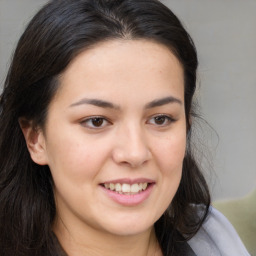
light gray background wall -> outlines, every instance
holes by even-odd
[[[217,132],[219,139],[207,126],[203,126],[204,136],[203,135],[204,144],[208,146],[212,154],[213,169],[217,175],[207,175],[215,199],[243,196],[256,187],[256,167],[255,163],[256,157],[256,91],[256,0],[163,0],[162,2],[169,6],[178,16],[190,33],[195,42],[198,51],[200,64],[199,69],[199,83],[201,88],[198,94],[201,104],[201,110],[204,117]],[[43,0],[0,0],[0,84],[2,85],[14,47],[25,25],[39,7],[47,2]]]

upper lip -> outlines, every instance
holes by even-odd
[[[130,184],[141,183],[155,183],[155,181],[151,179],[145,178],[139,178],[133,179],[127,178],[123,178],[121,179],[117,179],[106,181],[100,184],[115,183],[113,184],[119,183],[124,184],[128,184],[132,185]]]

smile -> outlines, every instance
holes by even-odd
[[[103,185],[106,189],[117,192],[117,193],[122,194],[131,195],[139,193],[147,189],[149,183],[143,182],[145,183],[137,183],[131,184],[123,183],[104,183]]]
[[[107,181],[105,182],[100,184],[103,190],[104,194],[116,203],[123,206],[135,206],[144,202],[151,194],[154,188],[156,183],[154,180],[143,178],[136,179],[134,180],[129,179],[124,178],[126,179],[122,179]]]

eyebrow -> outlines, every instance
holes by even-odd
[[[72,107],[81,105],[86,104],[92,105],[103,108],[120,109],[120,106],[117,105],[110,102],[98,99],[92,99],[84,98],[74,103],[69,106]],[[150,102],[145,105],[145,109],[147,109],[157,107],[171,103],[177,103],[181,105],[182,105],[182,101],[179,99],[172,96],[168,96],[170,97],[166,97],[159,99],[154,100]]]
[[[109,102],[103,100],[97,99],[92,99],[85,98],[81,99],[81,100],[70,105],[70,107],[79,106],[79,105],[88,104],[104,108],[108,108],[117,109],[121,108],[119,106]]]
[[[179,99],[172,96],[168,96],[170,97],[160,98],[162,99],[157,99],[148,103],[149,104],[146,104],[145,108],[147,109],[157,107],[171,103],[177,103],[181,105],[182,105],[182,101]]]

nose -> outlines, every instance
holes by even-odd
[[[116,137],[116,144],[113,150],[113,160],[118,164],[122,164],[127,165],[133,168],[139,167],[140,166],[144,164],[150,160],[152,156],[145,133],[143,133],[143,131],[137,127],[138,128],[128,128],[124,129],[121,131],[119,131]]]

